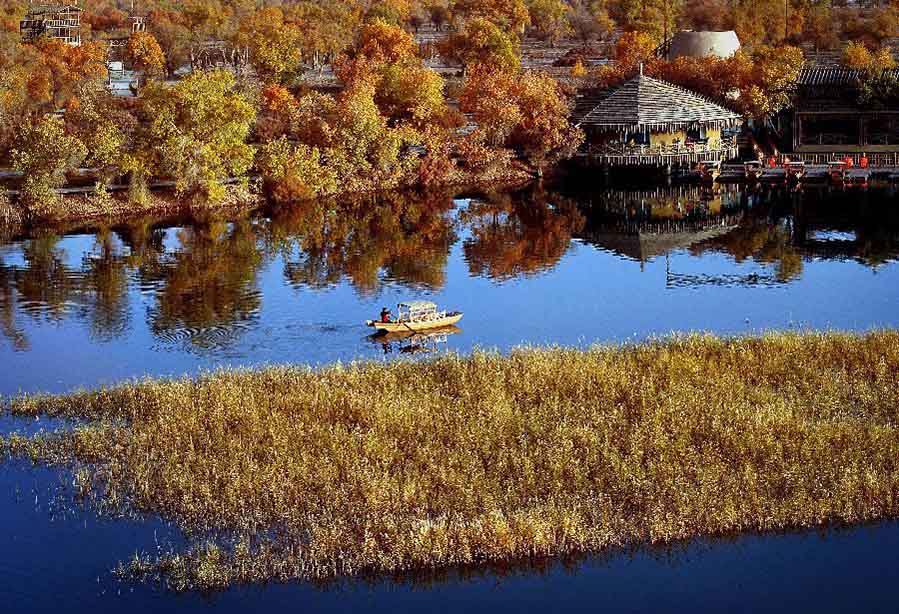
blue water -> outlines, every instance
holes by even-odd
[[[725,190],[710,195],[693,188],[598,191],[536,191],[475,197],[385,198],[327,212],[326,207],[275,211],[254,218],[190,223],[154,219],[108,228],[37,234],[0,242],[0,394],[70,390],[145,376],[191,374],[222,366],[394,359],[404,348],[467,351],[477,347],[504,350],[523,344],[589,345],[694,331],[740,334],[772,330],[861,330],[899,326],[899,203],[893,190],[777,192]],[[896,611],[898,523],[884,523],[824,533],[808,532],[688,543],[666,551],[642,550],[498,571],[449,572],[439,580],[350,580],[326,587],[300,583],[234,589],[213,595],[175,595],[159,587],[118,583],[109,571],[134,553],[182,543],[179,532],[157,519],[102,518],[72,502],[65,489],[72,475],[15,462],[0,465],[0,601],[13,611],[318,611],[573,611]],[[412,347],[408,341],[372,342],[362,321],[407,298],[427,298],[466,313],[456,333]],[[0,432],[52,430],[65,423],[14,419],[0,416]]]

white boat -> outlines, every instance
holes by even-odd
[[[463,313],[456,311],[452,312],[438,311],[436,304],[428,301],[409,301],[398,304],[398,313],[396,319],[378,320],[367,320],[366,325],[374,328],[380,332],[387,333],[413,332],[453,326],[461,320]]]

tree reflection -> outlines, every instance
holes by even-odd
[[[456,214],[449,193],[401,194],[300,204],[272,212],[272,218],[186,224],[174,220],[146,219],[71,237],[45,230],[0,249],[0,335],[19,351],[29,349],[29,323],[58,322],[73,314],[85,322],[92,337],[103,342],[127,334],[133,318],[132,290],[152,296],[146,322],[157,339],[195,351],[231,346],[259,314],[261,303],[260,273],[276,257],[284,262],[283,275],[290,286],[315,290],[348,281],[361,295],[377,293],[385,282],[436,291],[445,285],[448,258],[460,227],[467,229],[461,251],[471,274],[501,280],[538,273],[556,267],[576,236],[616,254],[645,260],[677,249],[698,256],[710,251],[726,253],[738,262],[752,260],[772,268],[771,275],[719,276],[722,283],[757,283],[763,278],[780,283],[797,279],[810,259],[850,259],[873,267],[899,258],[899,209],[889,206],[891,195],[875,192],[787,194],[762,190],[750,196],[731,190],[704,191],[698,188],[605,191],[577,197],[581,202],[536,188],[524,192],[491,195],[471,201]],[[682,283],[708,283],[706,276],[680,275]]]
[[[62,236],[46,232],[21,243],[22,266],[11,266],[0,262],[0,327],[16,349],[26,349],[30,346],[23,329],[15,324],[15,306],[35,320],[57,322],[62,320],[73,310],[89,318],[91,335],[101,340],[110,339],[125,332],[128,320],[128,264],[109,229],[97,232],[94,248],[83,255],[79,266],[68,266],[66,250],[60,246]]]
[[[22,256],[26,266],[14,268],[13,278],[20,305],[25,312],[37,319],[45,318],[50,321],[58,321],[64,317],[67,307],[78,289],[79,277],[69,270],[65,263],[66,253],[59,245],[61,237],[48,233],[43,233],[37,237],[26,241],[22,247]]]
[[[122,334],[127,330],[129,318],[128,298],[127,294],[129,273],[127,260],[122,254],[122,250],[115,242],[113,233],[108,228],[97,232],[94,251],[85,254],[83,258],[80,279],[80,292],[87,304],[82,308],[88,313],[92,336],[99,339],[112,339]]]
[[[273,245],[285,259],[285,277],[291,285],[319,288],[337,284],[345,275],[359,293],[374,294],[380,289],[382,272],[387,279],[406,285],[439,290],[445,283],[445,268],[450,249],[456,238],[452,220],[448,214],[453,206],[452,199],[445,193],[429,194],[409,193],[371,197],[339,202],[332,201],[308,203],[276,212],[272,219],[270,235]]]
[[[785,282],[798,278],[804,269],[802,252],[793,244],[793,222],[788,218],[778,223],[770,222],[766,220],[745,223],[723,235],[706,240],[691,246],[689,250],[692,255],[698,256],[711,251],[727,253],[738,263],[750,260],[775,267],[775,274],[778,281]]]
[[[150,272],[158,275],[162,282],[156,297],[156,306],[150,312],[150,327],[154,334],[168,340],[187,338],[191,347],[206,349],[228,343],[235,336],[235,324],[248,321],[257,317],[261,301],[257,285],[257,275],[265,260],[263,252],[258,248],[254,226],[250,220],[241,220],[234,223],[214,222],[200,226],[178,230],[179,247],[162,263],[161,268],[150,267]]]
[[[23,331],[16,322],[14,270],[5,266],[0,266],[0,330],[5,337],[9,339],[16,351],[26,351],[31,347]]]
[[[493,194],[482,200],[473,200],[460,216],[470,230],[472,236],[463,242],[464,255],[471,274],[501,280],[538,273],[553,268],[570,247],[572,235],[582,230],[585,220],[573,200],[549,195],[541,189],[513,196],[509,194]]]

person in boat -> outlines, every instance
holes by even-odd
[[[391,320],[390,315],[391,317],[391,311],[387,307],[383,307],[380,314],[380,321],[383,323],[389,323]]]

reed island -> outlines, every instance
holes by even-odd
[[[433,569],[584,552],[726,534],[858,523],[899,516],[899,331],[878,331],[865,334],[779,334],[734,338],[690,336],[623,346],[599,346],[588,349],[523,348],[504,355],[484,351],[422,360],[217,371],[195,379],[145,380],[60,396],[23,396],[8,401],[13,415],[62,417],[78,426],[35,436],[11,435],[0,441],[2,454],[71,469],[75,494],[102,507],[161,517],[183,528],[193,546],[184,551],[137,556],[119,568],[126,577],[162,578],[174,589],[207,589],[274,579],[312,579]]]

